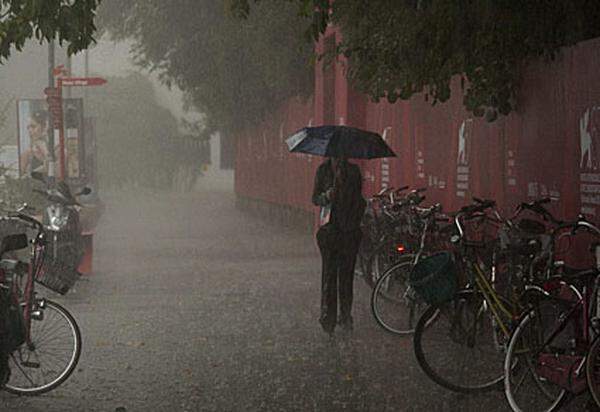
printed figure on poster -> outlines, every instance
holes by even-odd
[[[465,198],[469,190],[469,176],[470,172],[469,167],[470,148],[472,141],[473,119],[465,119],[461,124],[458,133],[457,163],[456,192],[457,197]]]
[[[51,127],[47,101],[43,99],[22,99],[17,102],[19,172],[21,176],[29,175],[33,172],[40,172],[47,175],[50,157],[48,143],[49,128]],[[76,179],[82,176],[83,136],[83,104],[82,99],[63,99],[63,109],[64,119],[63,126],[65,130],[64,154],[66,170],[66,177]],[[57,164],[60,160],[60,142],[58,130],[54,129],[54,143],[55,157]]]
[[[381,185],[380,189],[384,189],[389,187],[390,183],[390,163],[388,158],[380,158],[381,176]],[[381,138],[388,143],[388,134],[390,134],[392,130],[391,126],[384,127]]]
[[[579,119],[580,155],[579,165],[580,171],[580,184],[581,212],[593,216],[597,214],[597,208],[600,204],[600,174],[598,170],[600,139],[600,106],[594,106],[585,110]]]
[[[19,161],[19,170],[21,175],[29,175],[32,171],[48,174],[48,163],[49,157],[48,138],[49,118],[46,101],[42,99],[28,99],[17,101],[18,119],[18,139]]]

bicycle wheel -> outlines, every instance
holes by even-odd
[[[45,299],[34,307],[34,312],[39,311],[39,314],[32,316],[31,325],[31,345],[25,343],[11,354],[9,363],[11,370],[11,376],[4,389],[9,392],[21,395],[37,395],[53,390],[68,378],[75,368],[80,356],[82,344],[80,330],[71,314],[59,304]]]
[[[562,364],[565,357],[570,363],[573,358],[569,355],[565,355],[572,341],[573,328],[564,328],[556,334],[558,324],[568,309],[560,305],[557,300],[548,297],[527,312],[514,331],[509,343],[505,360],[505,376],[504,380],[505,392],[509,404],[513,411],[542,412],[556,411],[560,408],[568,393],[559,382],[562,378],[565,383],[570,381],[569,373],[564,374],[564,370],[571,370],[572,365]]]
[[[365,280],[369,286],[373,288],[381,276],[392,266],[401,260],[406,256],[404,242],[397,240],[389,240],[389,239],[380,243],[374,248],[369,257],[366,266]]]
[[[503,378],[503,364],[504,354],[503,347],[497,343],[499,331],[488,307],[480,293],[470,290],[463,290],[458,293],[453,301],[441,306],[430,306],[419,319],[414,334],[414,349],[417,360],[424,372],[435,382],[441,386],[456,392],[469,393],[487,390],[500,383]]]
[[[408,285],[407,281],[412,267],[413,255],[407,255],[398,262],[387,270],[378,280],[371,294],[371,307],[372,313],[377,323],[387,331],[395,334],[402,335],[412,334],[417,322],[425,310],[427,309],[428,305],[420,299]]]
[[[589,351],[586,363],[586,375],[589,389],[596,404],[600,407],[600,337],[597,337],[592,344]]]

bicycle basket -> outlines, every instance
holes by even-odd
[[[463,223],[463,227],[465,236],[465,240],[471,244],[477,244],[482,247],[486,246],[487,247],[497,239],[498,232],[500,225],[496,222],[489,219],[483,215],[481,217],[477,217],[464,222]]]
[[[423,259],[416,264],[411,272],[409,279],[410,284],[421,298],[431,305],[438,305],[451,300],[457,291],[457,270],[453,259],[451,253],[444,251],[432,255]]]
[[[50,262],[44,263],[36,276],[36,281],[40,284],[54,292],[64,295],[70,290],[77,280],[78,275],[76,271],[65,268],[60,265],[54,265]]]

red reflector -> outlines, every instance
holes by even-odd
[[[404,252],[405,250],[405,249],[404,245],[400,245],[402,244],[398,245],[397,244],[396,248],[398,252]]]

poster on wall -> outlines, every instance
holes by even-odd
[[[456,195],[461,198],[467,198],[470,191],[470,158],[473,129],[473,119],[464,119],[459,129],[457,161],[456,191]]]
[[[580,175],[581,212],[588,215],[597,216],[598,208],[600,204],[600,164],[598,152],[600,148],[600,106],[594,106],[586,109],[581,115],[579,122],[580,152],[580,159],[579,163]]]
[[[45,99],[19,99],[17,103],[19,171],[20,176],[25,176],[34,171],[48,175],[49,156],[48,137],[49,122],[48,105]],[[63,118],[64,138],[65,174],[68,179],[77,180],[83,176],[83,99],[63,99]],[[58,130],[54,130],[54,145],[57,167],[60,160],[60,142]]]
[[[84,158],[85,154],[83,148],[83,133],[84,129],[83,112],[83,99],[63,99],[64,124],[65,142],[65,154],[66,176],[71,179],[78,179],[82,177],[83,173]]]

